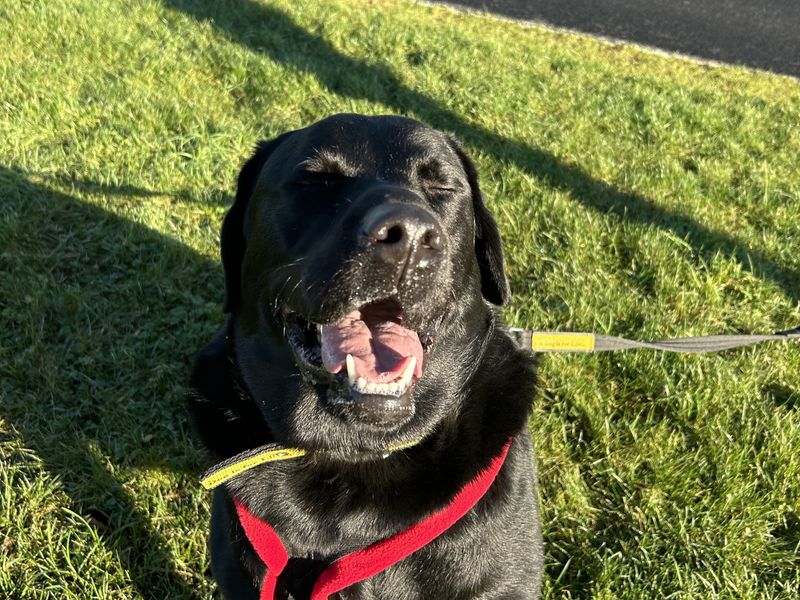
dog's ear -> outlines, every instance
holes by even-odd
[[[239,173],[235,201],[223,220],[220,237],[221,253],[225,279],[225,299],[223,308],[226,313],[232,312],[241,300],[241,270],[246,247],[248,223],[247,208],[260,172],[269,156],[281,142],[287,134],[269,141],[262,141],[258,143],[253,154],[244,165]]]
[[[480,271],[482,296],[488,301],[499,306],[506,304],[510,297],[510,288],[505,272],[502,245],[498,227],[493,217],[485,205],[482,193],[479,187],[476,168],[471,160],[457,141],[451,138],[452,147],[458,155],[467,174],[471,192],[475,222],[475,238],[474,247]]]

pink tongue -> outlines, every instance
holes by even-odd
[[[330,373],[337,373],[344,368],[347,353],[353,356],[358,376],[370,381],[383,383],[394,381],[400,376],[410,357],[416,357],[415,377],[420,377],[422,372],[423,354],[422,346],[416,333],[390,321],[381,322],[371,328],[362,320],[360,311],[353,311],[344,317],[340,322],[322,327],[321,346],[323,365]]]

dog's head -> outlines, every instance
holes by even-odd
[[[245,383],[278,441],[312,447],[379,448],[426,433],[452,409],[478,357],[491,315],[488,303],[502,305],[509,295],[498,228],[484,205],[473,164],[451,137],[407,118],[337,115],[261,144],[241,170],[235,202],[224,220],[221,241],[226,284],[225,310],[232,314],[237,362]]]

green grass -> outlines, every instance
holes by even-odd
[[[190,438],[182,400],[191,358],[221,322],[222,276],[217,257],[218,226],[232,195],[237,169],[255,142],[338,111],[408,114],[459,135],[477,161],[484,188],[503,232],[514,297],[505,317],[516,326],[602,332],[640,338],[746,331],[768,332],[800,325],[800,84],[794,80],[732,68],[710,67],[564,34],[399,2],[283,2],[173,0],[121,2],[55,1],[7,3],[0,9],[0,488],[0,598],[210,598],[214,587],[205,573],[208,497],[196,483],[205,459]],[[546,558],[545,595],[550,598],[796,598],[800,592],[800,347],[773,344],[753,349],[696,357],[639,353],[542,357],[540,394],[530,423],[540,463]]]

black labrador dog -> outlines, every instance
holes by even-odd
[[[538,598],[543,554],[537,500],[536,469],[527,424],[535,381],[531,354],[517,348],[493,309],[509,297],[498,227],[484,204],[473,163],[454,139],[410,118],[342,114],[260,144],[240,172],[235,200],[222,225],[221,247],[229,322],[199,355],[192,374],[189,406],[199,438],[217,461],[271,442],[303,451],[305,456],[259,465],[233,478],[214,492],[210,539],[213,574],[226,598],[324,598],[315,591],[337,560],[349,568],[360,559],[341,558],[385,540],[390,544],[369,555],[382,559],[400,552],[392,536],[417,535],[438,511],[450,511],[472,483],[494,465],[500,469],[485,492],[447,530],[370,576],[358,578],[330,597],[345,599],[413,599]],[[289,562],[271,574],[274,591],[265,591],[270,572],[240,511],[242,507],[269,527],[285,550]]]

